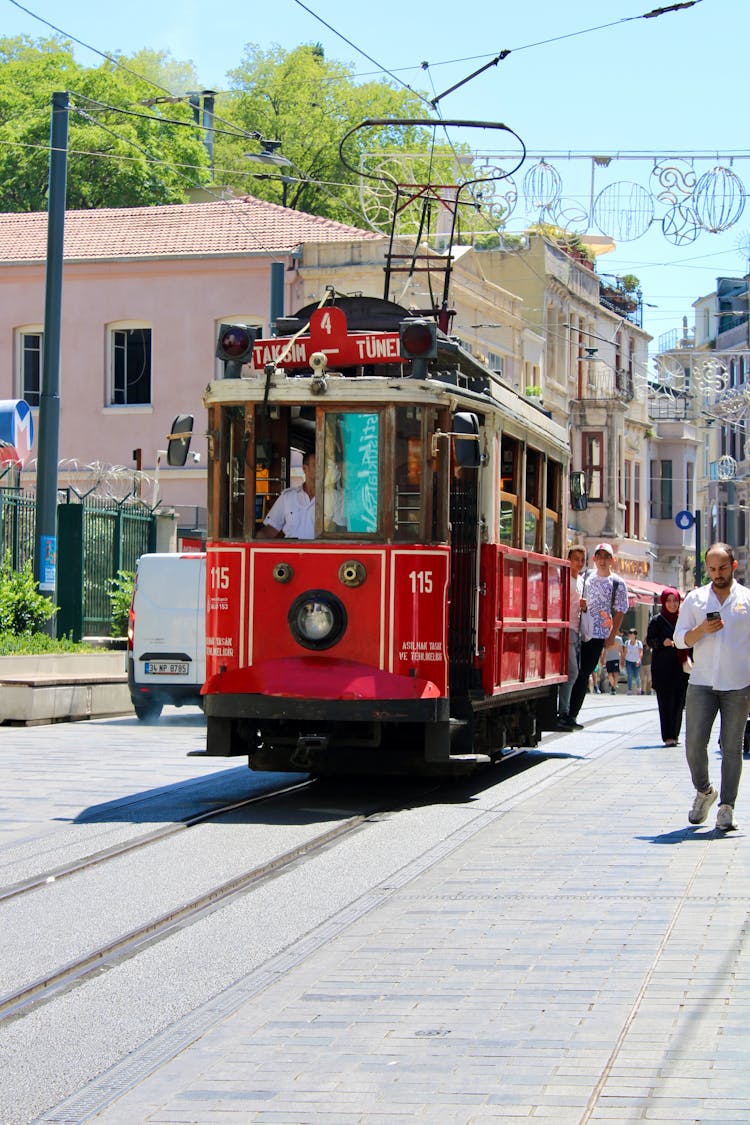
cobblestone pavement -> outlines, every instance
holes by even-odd
[[[750,1122],[748,905],[750,886],[746,824],[750,815],[746,783],[737,806],[738,831],[725,834],[686,821],[692,794],[682,749],[661,746],[654,698],[590,697],[582,712],[585,730],[545,739],[544,749],[566,757],[565,767],[541,784],[518,785],[474,826],[402,873],[321,934],[314,932],[217,999],[212,1011],[198,1011],[41,1119],[46,1122],[100,1121],[109,1125],[148,1123],[273,1123],[277,1125],[389,1125],[409,1121],[443,1125],[552,1121],[556,1125],[645,1121],[665,1124]],[[720,761],[714,749],[711,764],[716,781]]]

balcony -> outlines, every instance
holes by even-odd
[[[623,369],[614,369],[602,360],[591,358],[584,358],[582,362],[584,366],[584,374],[581,397],[585,399],[604,400],[616,400],[622,402],[631,402],[635,396],[634,386],[632,374]]]
[[[640,289],[631,291],[627,289],[620,283],[614,286],[602,283],[600,286],[599,303],[602,307],[607,309],[628,320],[639,327],[642,327],[642,298]]]

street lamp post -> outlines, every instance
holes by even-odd
[[[39,433],[34,555],[34,569],[40,591],[52,600],[55,596],[56,572],[58,456],[60,407],[60,352],[63,254],[66,193],[69,103],[69,92],[55,92],[52,96],[48,201],[48,227],[46,273],[44,339],[41,388],[39,408]],[[46,627],[52,637],[57,632],[52,617]]]

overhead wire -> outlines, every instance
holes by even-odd
[[[603,24],[573,32],[569,32],[502,51],[498,57],[498,61],[509,54],[550,44],[579,36],[586,35],[625,23],[643,19],[650,19],[672,12],[692,7],[703,0],[686,0],[686,2],[673,4],[638,15],[625,17]],[[140,74],[117,57],[102,51],[47,20],[16,0],[10,0],[11,4],[66,38],[103,58],[116,67],[167,95],[171,98],[176,97],[167,88]],[[411,92],[423,102],[439,113],[435,101],[431,101],[418,91],[397,77],[396,69],[383,66],[372,56],[325,20],[301,0],[294,1],[330,31],[378,68],[379,73],[385,74],[395,82]],[[158,123],[169,123],[177,125],[187,125],[193,128],[201,128],[196,122],[190,123],[143,113],[118,107],[104,107],[116,112],[132,116],[139,116]],[[489,58],[489,53],[433,63],[421,63],[420,68],[429,72],[430,67],[442,66],[460,62],[469,62]],[[231,126],[231,130],[215,130],[227,135],[257,138],[260,134],[241,129],[232,122],[227,122],[218,115],[214,114],[214,121],[220,121]],[[178,165],[165,161],[159,161],[142,149],[138,149],[149,159],[177,169]],[[481,218],[486,221],[488,232],[496,230],[478,207]],[[446,142],[452,148],[458,164],[458,155],[446,129]],[[120,136],[112,131],[108,130],[124,143],[132,144],[132,140]],[[352,210],[353,214],[358,217],[354,209],[347,206],[347,210]],[[430,81],[434,92],[434,84],[430,73]],[[624,158],[627,154],[619,152],[618,156]],[[339,203],[346,202],[337,197]],[[273,178],[265,174],[263,178]],[[244,174],[238,170],[237,174]],[[248,173],[251,177],[254,173]],[[101,125],[100,121],[95,124]]]
[[[401,82],[397,77],[399,71],[423,69],[427,66],[435,67],[453,65],[478,61],[496,56],[500,62],[509,55],[593,33],[633,21],[652,18],[695,6],[704,0],[687,0],[634,16],[624,17],[593,27],[565,33],[511,48],[431,63],[422,62],[409,67],[391,68],[382,67],[379,63],[300,0],[293,0],[334,34],[379,68],[375,73],[385,73],[395,80]],[[359,73],[357,77],[369,77],[370,73]]]

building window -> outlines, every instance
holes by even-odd
[[[108,380],[109,386],[108,405],[147,405],[151,403],[152,365],[152,329],[143,325],[115,325],[108,328]]]
[[[24,399],[31,407],[38,407],[40,403],[42,368],[42,354],[43,334],[40,329],[19,329],[17,335],[17,375],[16,384],[18,396]]]
[[[636,538],[641,538],[640,501],[640,464],[635,462],[633,468],[632,527],[632,536]]]
[[[589,501],[601,501],[603,497],[603,479],[604,475],[603,456],[604,442],[602,432],[583,433],[582,442],[582,464],[586,473]]]
[[[495,373],[502,376],[504,372],[504,357],[492,351],[487,351],[487,364]]]
[[[688,511],[692,511],[694,504],[694,489],[693,485],[694,477],[694,462],[687,462],[686,467],[686,484],[685,507]]]
[[[671,460],[652,460],[650,464],[650,518],[655,519],[664,519],[671,520],[673,516],[673,469]]]

